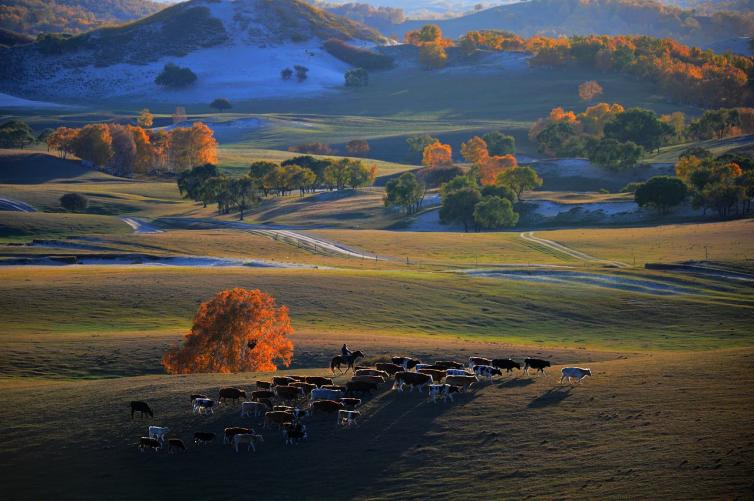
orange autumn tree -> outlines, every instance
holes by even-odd
[[[483,139],[477,136],[475,136],[461,145],[461,156],[468,162],[474,164],[483,165],[489,158],[488,145]]]
[[[448,166],[452,165],[452,149],[450,145],[444,144],[438,141],[425,147],[423,151],[423,157],[422,164],[427,167],[431,167]]]
[[[210,300],[201,304],[197,313],[190,333],[186,335],[182,346],[178,346],[164,353],[162,363],[169,374],[181,374],[215,372],[224,373],[250,371],[276,371],[275,360],[287,367],[292,362],[293,344],[289,337],[293,333],[286,305],[277,307],[274,297],[259,290],[235,289],[220,292]]]
[[[518,166],[516,157],[510,154],[505,155],[493,156],[488,158],[486,162],[480,166],[478,174],[480,184],[484,186],[490,186],[495,185],[498,177],[501,173],[507,170]]]

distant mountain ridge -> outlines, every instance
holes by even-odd
[[[166,7],[166,5],[148,0],[4,0],[0,6],[0,28],[16,32],[35,35],[39,33],[80,33],[107,25],[118,24],[139,19],[157,12]]]

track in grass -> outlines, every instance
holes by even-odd
[[[531,232],[522,232],[520,236],[526,241],[536,243],[556,252],[561,253],[580,260],[599,264],[603,264],[619,268],[629,268],[628,264],[618,261],[604,260],[579,251],[577,251],[553,241],[540,238],[534,236],[534,232],[530,231]]]

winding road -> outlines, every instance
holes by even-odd
[[[19,201],[7,198],[0,198],[0,210],[5,211],[28,212],[36,212],[36,209],[32,206],[24,202]]]
[[[535,237],[533,231],[523,232],[519,235],[526,241],[540,245],[559,253],[564,254],[579,260],[599,264],[603,264],[619,268],[626,268],[631,267],[627,264],[619,261],[604,260],[576,250],[570,248],[566,246],[553,241],[537,237]]]

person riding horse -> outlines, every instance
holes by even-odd
[[[352,354],[351,350],[349,349],[345,343],[344,343],[341,349],[341,353],[343,358],[347,358],[351,356]]]
[[[341,355],[335,356],[331,362],[331,370],[334,372],[336,368],[340,371],[341,364],[347,364],[346,373],[349,369],[353,370],[356,360],[365,357],[364,353],[358,350],[352,352],[345,343],[341,349]]]

